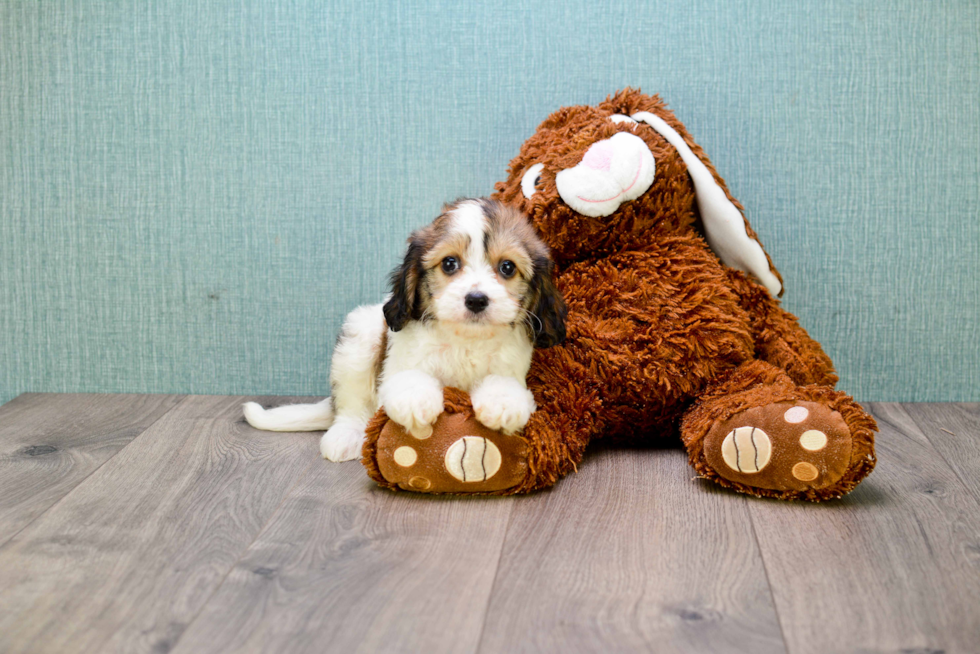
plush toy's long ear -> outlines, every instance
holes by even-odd
[[[687,167],[695,188],[697,202],[707,242],[725,265],[749,273],[755,277],[775,296],[781,295],[783,290],[781,278],[742,213],[728,197],[704,162],[695,154],[681,135],[659,116],[646,111],[633,113],[631,118],[648,124],[676,148]]]

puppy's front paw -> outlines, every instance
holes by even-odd
[[[321,454],[324,458],[334,462],[340,462],[355,459],[360,457],[365,437],[366,423],[338,418],[334,424],[322,437],[320,443]]]
[[[403,371],[392,376],[383,383],[379,390],[379,399],[390,419],[401,425],[415,437],[419,439],[428,438],[432,433],[432,425],[443,411],[444,396],[442,387],[436,379],[425,373],[418,371]]]
[[[536,407],[532,393],[528,390],[516,379],[495,375],[489,375],[471,392],[471,399],[476,418],[481,424],[509,435],[521,430],[525,426]]]

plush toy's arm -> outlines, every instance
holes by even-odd
[[[784,309],[757,283],[742,272],[733,270],[728,272],[731,284],[738,294],[741,305],[750,317],[757,358],[783,370],[800,386],[818,384],[833,388],[838,380],[831,360],[818,342],[811,338],[795,316]]]

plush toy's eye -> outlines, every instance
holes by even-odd
[[[506,279],[513,277],[516,271],[516,266],[513,261],[507,260],[503,260],[498,266],[498,270],[502,276]]]
[[[521,185],[522,192],[526,199],[530,199],[535,192],[541,176],[544,166],[542,163],[536,163],[527,169],[522,178]]]
[[[441,268],[444,273],[448,275],[451,275],[458,271],[460,267],[459,261],[455,257],[447,256],[441,262]]]

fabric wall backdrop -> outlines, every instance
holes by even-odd
[[[662,94],[693,133],[730,184],[786,279],[785,303],[836,360],[844,388],[863,400],[980,400],[980,3],[903,0],[872,2],[601,2],[574,0],[523,2],[324,2],[320,0],[102,2],[0,2],[0,401],[31,391],[325,394],[331,348],[344,313],[360,303],[378,301],[410,229],[429,221],[449,198],[489,193],[519,146],[549,112],[564,104],[593,103],[626,84]]]

